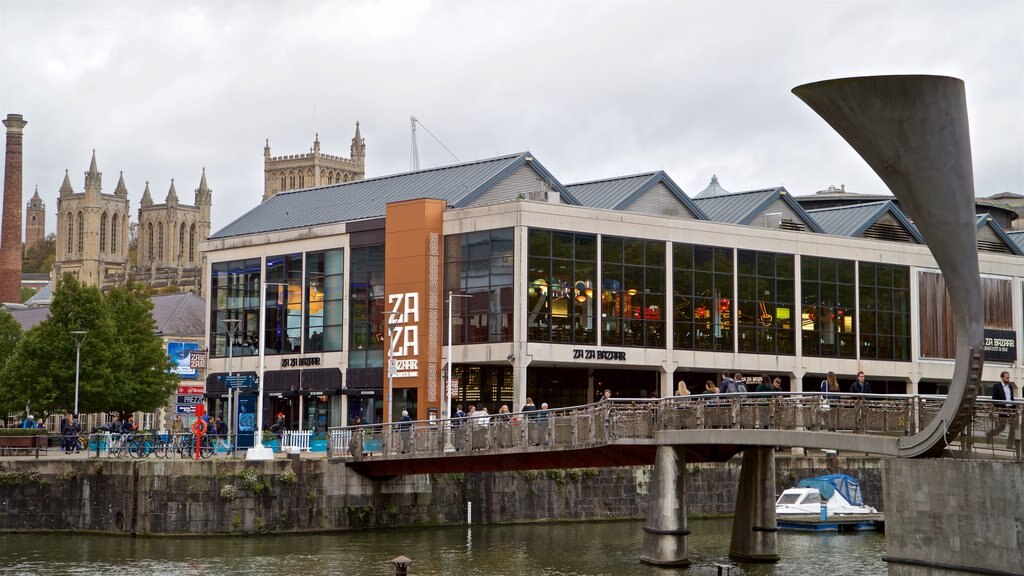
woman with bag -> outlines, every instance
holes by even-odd
[[[840,390],[836,376],[832,370],[827,373],[826,379],[821,382],[821,391],[822,393],[820,407],[820,411],[822,415],[822,426],[831,431],[836,430],[837,413],[833,410],[830,404],[838,400],[838,393]]]

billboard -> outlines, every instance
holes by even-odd
[[[199,375],[199,369],[191,367],[190,356],[193,351],[199,352],[200,344],[195,342],[177,342],[171,341],[167,343],[167,352],[172,364],[170,372],[176,374],[179,378],[186,379],[197,379]]]

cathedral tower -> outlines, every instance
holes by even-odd
[[[27,252],[29,248],[45,239],[45,205],[39,195],[37,187],[32,197],[26,206],[25,215],[25,251]]]
[[[361,135],[358,121],[350,149],[350,159],[321,153],[318,134],[315,135],[313,145],[309,153],[303,154],[271,157],[268,139],[264,149],[265,177],[265,188],[263,202],[279,192],[324,186],[359,180],[365,178],[365,142]]]

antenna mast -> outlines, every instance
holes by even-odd
[[[417,141],[416,130],[417,120],[415,116],[410,116],[411,130],[411,171],[417,171],[420,167],[420,159]]]

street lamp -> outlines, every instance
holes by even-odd
[[[256,415],[256,426],[254,442],[254,446],[247,451],[245,460],[272,460],[274,457],[272,449],[263,445],[262,441],[263,407],[266,338],[265,327],[266,287],[271,286],[290,286],[285,283],[276,283],[261,281],[259,304],[259,335],[257,339],[258,349],[258,389]]]
[[[236,408],[237,392],[237,383],[232,388],[233,378],[232,364],[233,352],[233,341],[237,334],[239,319],[227,319],[223,320],[228,336],[228,395],[229,404],[228,411],[229,423],[228,421],[229,439],[233,456],[237,439],[236,422],[237,420]],[[233,435],[234,441],[231,440]]]
[[[452,371],[453,367],[453,358],[452,354],[453,350],[453,298],[470,298],[472,295],[456,295],[450,289],[448,295],[448,353],[447,372],[445,396],[446,398],[446,411],[442,419],[451,419],[451,400],[453,389]],[[451,422],[447,423],[450,429]]]
[[[69,333],[73,336],[76,346],[76,361],[75,384],[74,418],[78,418],[79,414],[79,388],[80,366],[80,347],[88,332],[81,330],[73,331]]]

